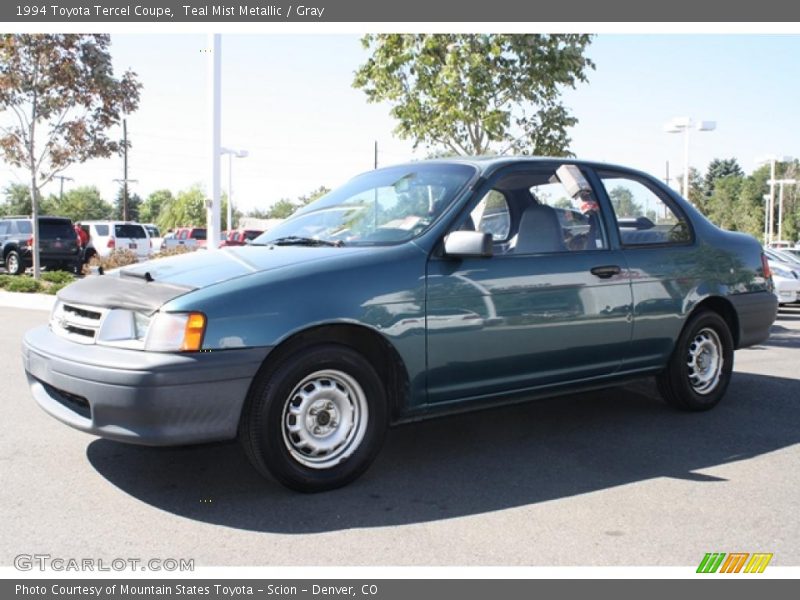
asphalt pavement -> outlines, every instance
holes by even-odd
[[[263,565],[696,565],[706,552],[773,552],[772,565],[800,566],[800,307],[782,311],[769,341],[759,347],[738,351],[732,384],[724,401],[712,412],[690,415],[666,408],[647,379],[628,386],[408,425],[393,429],[378,460],[362,479],[343,489],[319,495],[298,495],[256,475],[236,443],[164,449],[129,446],[95,438],[56,422],[34,404],[26,384],[19,351],[23,331],[46,321],[47,311],[0,307],[0,565],[9,566],[17,554],[45,553],[61,557],[193,558],[198,566]]]

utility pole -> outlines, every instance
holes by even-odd
[[[123,220],[128,221],[128,154],[127,131],[127,120],[123,118]]]
[[[121,182],[123,194],[123,204],[122,221],[129,221],[129,210],[128,183],[138,183],[138,180],[128,178],[128,152],[127,129],[127,120],[123,119],[123,179],[114,179],[115,182]]]
[[[374,142],[374,169],[378,169],[378,142],[376,139]]]
[[[63,199],[63,195],[64,183],[65,180],[72,181],[74,181],[74,179],[70,177],[58,175],[57,175],[53,177],[60,180],[59,205],[60,204],[61,204]]]

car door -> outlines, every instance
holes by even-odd
[[[551,183],[558,165],[526,170],[512,169],[489,180],[454,229],[476,229],[493,234],[495,252],[491,258],[451,258],[434,253],[427,266],[427,329],[428,401],[434,403],[496,395],[600,378],[615,373],[628,353],[631,334],[631,292],[621,252],[610,248],[599,204],[588,187],[579,193]]]
[[[724,257],[717,256],[712,248],[697,248],[689,220],[667,190],[658,182],[647,177],[620,169],[604,168],[596,171],[601,184],[601,193],[605,194],[613,210],[621,247],[631,276],[634,310],[631,352],[624,365],[625,370],[637,370],[663,366],[671,353],[683,325],[686,302],[702,279],[703,264],[708,265],[706,276],[717,271]]]

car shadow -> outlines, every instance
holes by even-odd
[[[403,426],[391,430],[379,459],[363,477],[346,488],[315,495],[300,495],[256,475],[236,443],[176,448],[148,448],[97,440],[88,445],[87,456],[96,471],[119,489],[147,504],[186,518],[246,530],[295,534],[410,524],[479,514],[558,499],[660,477],[672,477],[712,486],[721,479],[702,470],[772,452],[800,442],[800,417],[795,380],[736,372],[724,402],[712,411],[693,415],[668,409],[658,398],[653,382],[645,380],[620,388],[533,402]]]

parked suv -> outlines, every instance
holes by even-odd
[[[89,234],[90,240],[85,252],[85,261],[89,261],[93,255],[97,255],[103,257],[107,256],[115,249],[127,249],[135,253],[139,260],[146,260],[152,251],[150,238],[144,226],[138,223],[119,221],[85,221],[80,224]]]
[[[78,268],[79,252],[77,237],[70,219],[62,217],[42,216],[39,219],[39,239],[40,265],[48,269],[61,269],[72,270]],[[8,274],[18,275],[24,273],[25,269],[32,266],[33,228],[33,219],[26,216],[0,217],[0,256]]]

